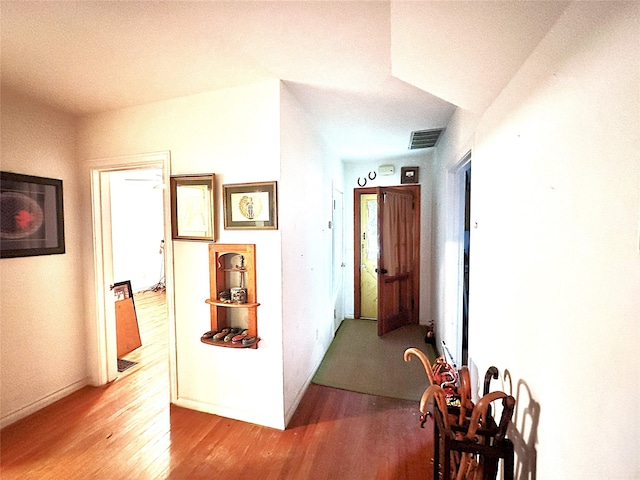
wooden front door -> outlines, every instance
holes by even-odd
[[[378,190],[379,236],[378,290],[378,335],[381,336],[402,326],[419,322],[418,309],[419,287],[419,253],[420,209],[419,186],[401,187],[383,187]]]
[[[420,256],[419,252],[420,242],[420,189],[419,184],[395,187],[362,188],[354,191],[355,216],[354,221],[355,240],[354,247],[355,260],[354,297],[354,318],[366,317],[361,301],[361,281],[365,267],[361,241],[365,233],[361,221],[361,196],[375,194],[377,201],[377,234],[378,252],[376,273],[378,305],[377,309],[378,335],[383,335],[406,324],[419,324]],[[397,200],[411,206],[402,210],[391,208],[391,204],[385,204],[385,194],[392,204]],[[405,257],[400,267],[394,258],[400,258],[397,254],[399,250],[409,254],[409,260]]]

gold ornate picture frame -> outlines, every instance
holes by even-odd
[[[205,174],[203,175],[176,175],[170,177],[171,201],[171,216],[172,236],[173,240],[194,240],[215,241],[215,174]]]
[[[224,229],[278,229],[277,214],[277,182],[272,182],[264,182],[240,184],[231,184],[223,185],[224,223]]]

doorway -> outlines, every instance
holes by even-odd
[[[120,377],[138,371],[140,367],[146,367],[155,356],[144,352],[155,352],[156,356],[166,349],[166,338],[160,340],[158,332],[166,331],[166,310],[164,268],[164,230],[162,170],[158,168],[135,168],[108,172],[110,196],[112,259],[115,284],[126,282],[130,291],[130,299],[116,301],[116,331],[118,370]],[[122,306],[127,301],[133,304],[124,312]]]
[[[462,312],[462,323],[461,328],[462,332],[461,353],[462,364],[467,366],[468,362],[469,332],[469,285],[470,263],[470,228],[471,222],[470,218],[471,202],[471,163],[469,158],[467,163],[461,172],[460,179],[464,186],[463,190],[464,194],[463,202],[464,206],[463,229],[463,236],[462,247],[463,249],[462,262],[463,286],[461,294]]]
[[[112,171],[108,173],[111,205],[111,222],[114,277],[116,281],[130,281],[134,292],[161,287],[164,283],[164,233],[162,168],[144,168]]]
[[[165,237],[170,239],[169,194],[168,190],[169,152],[139,156],[100,160],[91,169],[91,179],[94,243],[94,261],[96,288],[97,384],[105,384],[118,377],[117,344],[115,309],[115,298],[110,288],[115,283],[127,279],[118,278],[134,274],[115,265],[123,262],[116,260],[123,254],[117,250],[132,250],[137,238],[147,237],[149,226],[141,220],[150,217],[150,209],[160,210],[155,212],[161,223],[158,230],[151,233],[153,240],[147,238],[148,245],[142,248],[149,257],[146,275],[138,276],[140,285],[133,285],[132,292],[158,287],[161,283],[165,289],[164,279],[171,280],[171,242],[164,242]],[[168,333],[163,353],[168,361],[170,383],[174,378],[175,361],[171,357],[171,350],[168,346],[168,339],[171,335],[171,306],[166,305],[171,297],[172,285],[170,281],[166,285],[167,296],[164,309],[164,320]],[[152,206],[147,195],[141,195],[137,200],[129,200],[123,205],[119,192],[118,181],[128,189],[134,189],[136,182],[144,191],[154,190]],[[137,261],[142,254],[126,251],[124,263]],[[139,181],[146,177],[149,181]],[[171,384],[171,392],[176,391]]]
[[[332,190],[332,219],[331,223],[332,233],[332,293],[333,315],[334,320],[333,325],[333,330],[334,334],[338,329],[344,317],[344,296],[343,292],[344,274],[343,274],[345,265],[344,261],[343,226],[343,192],[334,186]]]
[[[445,288],[445,316],[449,319],[447,323],[451,329],[450,333],[445,331],[442,340],[446,340],[454,356],[456,364],[466,365],[469,357],[470,303],[470,276],[471,228],[473,224],[471,217],[471,199],[472,179],[471,152],[468,152],[459,162],[449,170],[447,175],[446,202],[448,206],[447,213],[447,242],[451,247],[446,261],[445,272],[446,283]]]
[[[404,325],[419,324],[420,259],[420,185],[407,185],[394,187],[359,188],[354,190],[354,280],[354,318],[374,318],[378,323],[378,335],[381,336]]]
[[[359,236],[360,240],[360,318],[377,320],[378,316],[378,291],[377,278],[378,256],[378,209],[377,194],[373,193],[368,193],[360,195],[360,223],[361,231]]]

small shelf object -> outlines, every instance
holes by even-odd
[[[256,285],[255,244],[225,244],[211,243],[209,248],[210,296],[205,302],[210,305],[210,331],[202,335],[201,340],[205,344],[230,348],[257,348],[259,340],[258,334],[257,311],[259,304],[256,299]]]

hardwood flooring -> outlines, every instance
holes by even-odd
[[[164,294],[147,292],[135,298],[143,346],[124,358],[140,363],[119,375],[117,380],[102,388],[87,387],[26,418],[7,427],[0,432],[0,479],[12,479],[295,479],[423,479],[432,477],[432,433],[430,428],[419,429],[417,402],[365,395],[311,384],[287,429],[282,431],[169,405],[166,319],[163,315]]]

